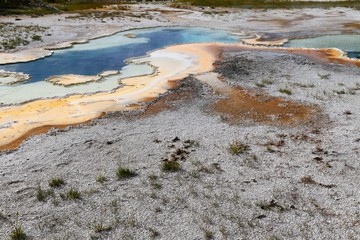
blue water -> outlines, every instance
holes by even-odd
[[[135,30],[124,32],[108,37],[100,39],[92,40],[88,45],[96,47],[95,48],[84,46],[81,44],[69,49],[55,51],[53,55],[45,58],[30,62],[4,65],[0,65],[0,69],[15,72],[22,72],[28,74],[32,77],[27,83],[31,83],[44,80],[50,76],[68,74],[91,75],[95,75],[108,70],[119,70],[126,65],[124,60],[133,57],[143,56],[149,51],[171,45],[188,43],[217,42],[229,43],[238,42],[241,37],[232,35],[225,31],[214,30],[203,28],[155,28],[144,30]],[[137,36],[133,39],[129,39],[123,36],[128,33],[132,33]],[[102,41],[106,42],[105,46]],[[125,43],[121,41],[125,39]]]
[[[360,52],[347,52],[348,57],[353,58],[355,58],[360,59]]]
[[[354,58],[360,58],[360,35],[330,35],[326,36],[322,36],[311,38],[291,40],[283,46],[287,47],[291,47],[318,48],[337,48],[347,53],[349,57]]]

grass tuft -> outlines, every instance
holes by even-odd
[[[319,74],[317,75],[321,78],[320,79],[324,80],[328,80],[330,78],[331,74],[327,74],[321,75],[323,74]]]
[[[80,199],[81,195],[79,191],[74,189],[70,189],[67,193],[66,195],[67,199],[72,200]]]
[[[176,172],[180,170],[181,169],[181,165],[178,162],[174,161],[165,161],[162,165],[162,170],[166,172]]]
[[[233,141],[230,145],[229,149],[231,154],[236,155],[237,155],[247,152],[249,150],[249,146],[238,141]]]
[[[99,175],[96,179],[97,182],[101,184],[105,184],[103,183],[107,181],[107,178],[103,175]]]
[[[10,234],[10,238],[13,240],[23,240],[27,239],[27,235],[25,234],[24,230],[21,225],[19,226],[15,226],[13,230],[12,230]]]
[[[135,171],[131,170],[128,168],[126,168],[118,167],[117,172],[116,170],[116,175],[119,181],[120,180],[126,179],[134,177],[138,175]]]
[[[282,93],[289,95],[292,95],[292,91],[288,89],[281,89],[283,88],[279,89],[279,92]]]
[[[94,224],[94,231],[97,233],[111,231],[112,229],[112,227],[110,226],[106,226],[102,223],[98,223]]]
[[[212,231],[208,230],[204,230],[204,233],[205,239],[209,240],[214,238],[214,235]]]
[[[36,197],[38,201],[40,201],[45,202],[47,197],[46,191],[44,190],[39,186],[36,192]]]
[[[49,181],[49,186],[53,188],[57,188],[62,186],[65,185],[65,181],[61,178],[59,177],[55,177],[50,180]]]

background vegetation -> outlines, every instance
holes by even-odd
[[[65,11],[66,12],[77,11],[81,10],[101,8],[105,5],[114,4],[120,4],[124,2],[120,0],[0,0],[0,15],[13,14],[33,14],[38,15],[59,12]]]
[[[129,3],[129,0],[0,0],[0,15],[9,14],[44,14],[65,11],[75,11],[100,8],[108,4],[112,4]],[[276,9],[283,8],[287,9],[294,8],[313,8],[318,7],[322,8],[341,7],[348,7],[360,9],[360,1],[355,0],[351,0],[336,2],[307,2],[283,0],[174,0],[177,2],[172,4],[172,6],[183,7],[186,5],[205,6],[214,7],[227,7],[246,8],[250,9],[254,8],[261,9]]]

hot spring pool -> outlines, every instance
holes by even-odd
[[[304,48],[337,48],[347,53],[349,57],[354,58],[360,58],[360,35],[331,35],[327,36],[321,36],[312,38],[298,39],[291,40],[283,46],[285,47]]]
[[[53,55],[39,60],[23,63],[0,65],[0,70],[12,72],[20,72],[31,75],[31,79],[21,84],[9,85],[0,85],[0,103],[7,104],[19,103],[40,98],[59,97],[77,93],[89,93],[103,91],[110,91],[119,87],[119,79],[135,76],[153,73],[153,68],[145,64],[126,64],[125,60],[130,58],[143,56],[150,51],[172,45],[191,43],[200,43],[211,42],[232,43],[239,42],[242,37],[225,31],[205,28],[152,28],[126,31],[110,36],[92,40],[84,44],[76,44],[71,48],[54,51]],[[121,70],[119,74],[106,77],[100,81],[66,87],[52,84],[44,80],[52,76],[72,74],[81,75],[94,75],[111,70]]]

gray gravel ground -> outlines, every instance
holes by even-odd
[[[113,115],[76,128],[57,130],[30,138],[17,150],[0,154],[0,239],[7,239],[14,227],[21,225],[28,236],[34,239],[302,239],[357,239],[360,235],[360,209],[359,118],[360,70],[355,67],[319,64],[300,56],[265,52],[248,51],[226,54],[223,62],[218,64],[218,72],[231,84],[316,105],[322,109],[324,117],[315,125],[292,127],[269,126],[256,124],[227,125],[220,116],[209,112],[208,107],[218,97],[211,94],[211,89],[189,78],[183,83],[198,93],[194,98],[170,103],[173,108],[152,116],[144,117],[135,113]],[[171,172],[162,171],[164,159],[177,158],[182,170]],[[248,150],[238,155],[232,155],[229,149],[230,144],[237,140],[249,146]],[[138,175],[119,181],[115,173],[119,166],[133,170]],[[55,177],[62,178],[66,184],[57,188],[50,187],[48,182]],[[40,188],[46,192],[44,201],[36,200]],[[279,92],[280,87],[292,90],[292,95],[286,95]],[[70,189],[79,191],[80,199],[68,193]],[[101,184],[99,177],[107,179]],[[265,79],[265,86],[259,85]]]

